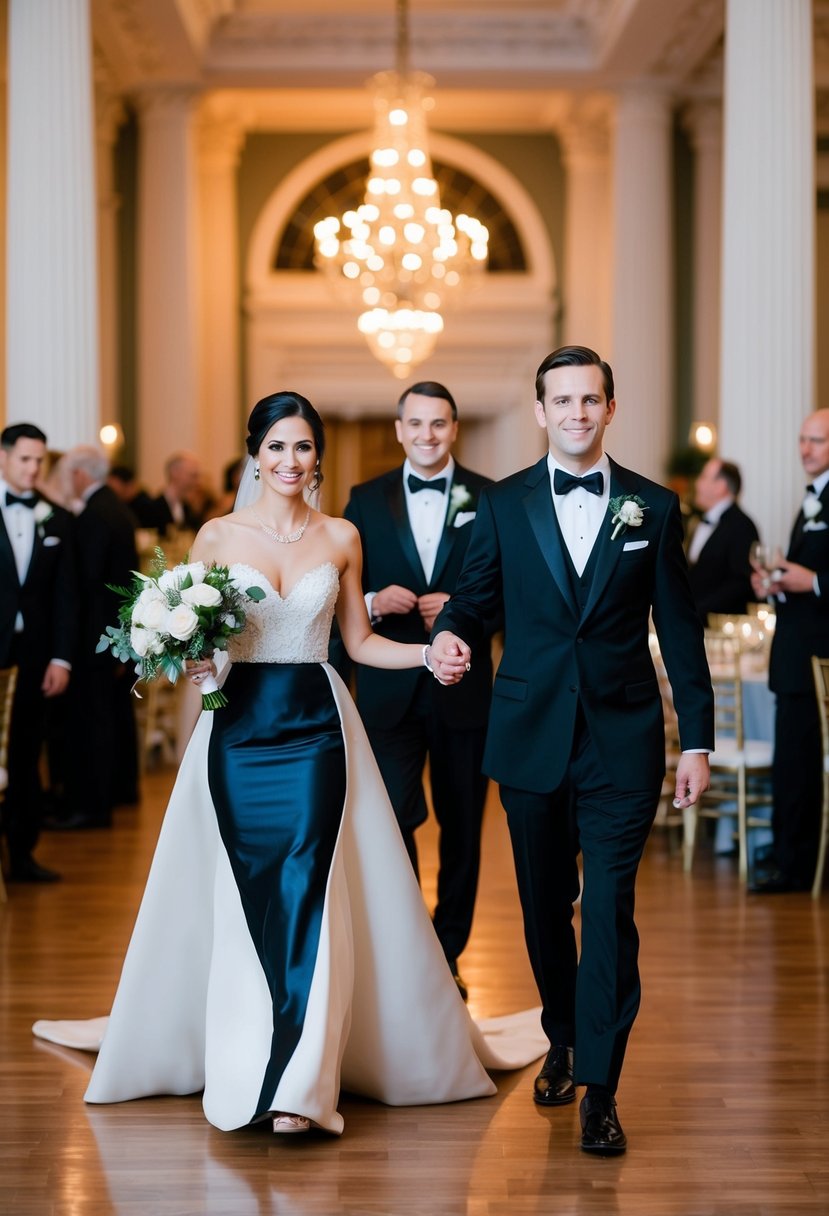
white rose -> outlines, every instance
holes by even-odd
[[[210,608],[218,606],[221,602],[222,597],[219,590],[203,582],[199,582],[181,591],[181,598],[183,602],[194,607],[206,607]]]
[[[130,644],[134,652],[141,658],[145,657],[151,650],[155,651],[155,644],[158,639],[158,635],[155,631],[134,625],[131,629],[130,638]]]
[[[137,598],[133,606],[131,618],[132,623],[138,625],[145,625],[150,623],[145,619],[145,614],[150,604],[157,602],[166,610],[166,601],[164,595],[152,584],[145,588]],[[156,623],[152,628],[159,628]]]
[[[193,610],[187,604],[181,603],[167,614],[165,631],[178,640],[183,641],[189,640],[198,628],[198,618]]]
[[[188,572],[194,584],[199,584],[204,581],[206,574],[206,567],[203,562],[200,561],[177,567],[182,571],[182,579]]]
[[[619,519],[628,526],[636,527],[641,526],[644,520],[644,513],[642,508],[637,504],[631,500],[627,500],[622,504],[618,513]]]
[[[41,525],[51,518],[54,513],[52,504],[40,498],[33,509],[33,516],[36,524]]]
[[[822,511],[822,503],[816,496],[808,495],[803,504],[803,512],[807,519],[812,520]]]
[[[166,603],[163,597],[155,597],[148,600],[143,609],[141,623],[147,629],[158,631],[162,630],[166,622],[168,612]]]

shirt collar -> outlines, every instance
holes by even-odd
[[[582,477],[597,471],[603,473],[604,496],[609,496],[610,480],[610,460],[604,451],[597,462],[590,468],[579,474],[573,474],[571,470],[566,468],[555,459],[552,453],[548,451],[547,462],[551,484],[553,480],[555,469],[562,469],[566,474]]]
[[[403,475],[404,486],[407,485],[408,474],[412,474],[424,481],[430,481],[436,478],[446,478],[446,491],[450,490],[452,484],[455,466],[454,458],[450,455],[446,465],[438,472],[429,477],[424,477],[413,469],[408,457],[404,460]]]
[[[732,496],[728,496],[718,501],[713,507],[704,512],[704,520],[711,525],[717,524],[725,512],[736,502]]]
[[[823,490],[829,482],[829,468],[813,479],[811,483],[814,488],[814,494],[818,497],[822,494]]]

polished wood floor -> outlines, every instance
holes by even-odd
[[[499,1077],[497,1097],[449,1106],[393,1109],[345,1096],[340,1106],[347,1126],[343,1137],[274,1138],[265,1124],[225,1134],[206,1124],[198,1097],[142,1100],[109,1107],[86,1107],[82,1100],[91,1058],[33,1040],[29,1026],[38,1017],[86,1017],[108,1011],[172,775],[169,771],[148,775],[142,808],[118,811],[113,831],[47,835],[38,857],[63,872],[65,881],[54,887],[10,886],[8,904],[0,906],[0,1212],[7,1216],[338,1216],[721,1216],[829,1213],[829,890],[817,904],[804,895],[753,897],[740,891],[733,863],[699,851],[693,875],[685,876],[664,832],[654,831],[640,877],[638,915],[642,940],[643,1006],[632,1037],[618,1104],[631,1148],[620,1160],[594,1160],[579,1151],[577,1108],[541,1111],[529,1099],[533,1068]],[[484,869],[474,936],[463,960],[474,1015],[493,1015],[537,1003],[524,951],[504,824],[494,796],[487,810]],[[434,838],[424,828],[428,896]]]

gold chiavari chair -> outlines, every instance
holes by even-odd
[[[8,782],[8,748],[13,701],[17,677],[17,667],[0,669],[0,817],[2,813],[2,807]],[[2,864],[0,864],[0,902],[7,903],[7,895],[2,870]],[[0,848],[5,846],[5,839],[0,822]]]
[[[812,667],[820,715],[822,742],[823,766],[823,787],[821,825],[817,861],[811,894],[813,899],[819,898],[822,888],[827,849],[829,845],[829,660],[812,656]]]
[[[684,867],[687,872],[692,869],[698,820],[704,818],[737,817],[738,865],[741,880],[746,881],[748,873],[748,828],[770,826],[770,782],[773,746],[770,741],[745,739],[743,720],[743,695],[740,665],[741,651],[739,636],[708,629],[705,634],[705,644],[715,698],[716,749],[709,757],[711,769],[711,789],[702,796],[697,804],[684,811]],[[767,814],[751,813],[751,808],[767,807]]]

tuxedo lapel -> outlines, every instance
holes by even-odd
[[[530,470],[525,484],[531,487],[523,500],[530,524],[544,559],[566,604],[574,616],[579,615],[573,598],[559,531],[556,523],[546,456]]]
[[[401,472],[397,471],[385,490],[390,515],[394,522],[400,545],[418,583],[425,587],[425,575],[408,517]]]
[[[10,539],[5,524],[3,513],[0,510],[0,567],[7,566],[10,575],[18,586],[20,585],[15,558]]]
[[[613,529],[609,510],[595,542],[596,552],[596,562],[594,575],[582,616],[582,620],[587,618],[601,598],[615,570],[624,546],[623,538],[625,529],[618,535],[615,541],[611,540]],[[625,472],[611,461],[610,492],[610,499],[620,495],[633,495],[636,491],[636,486],[625,477]]]

